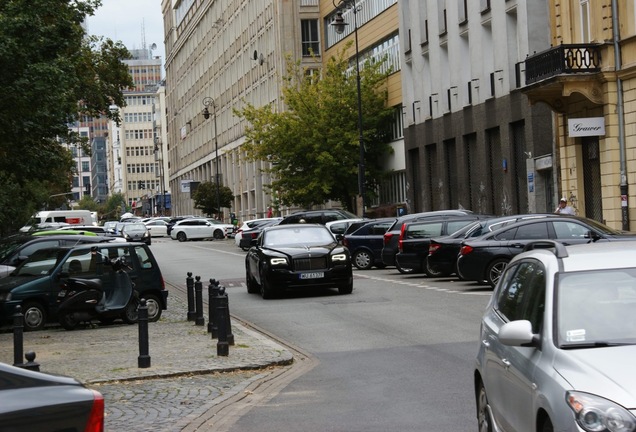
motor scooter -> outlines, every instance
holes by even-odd
[[[127,265],[123,257],[112,260],[104,256],[104,263],[111,266],[114,271],[114,288],[107,292],[102,288],[102,281],[98,279],[89,279],[70,277],[65,281],[57,297],[58,309],[58,319],[61,326],[67,330],[74,330],[81,322],[89,322],[96,319],[105,324],[111,324],[115,319],[120,318],[127,324],[137,323],[139,300],[138,295],[134,290],[134,286],[128,274],[123,270]]]

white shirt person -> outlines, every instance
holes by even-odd
[[[567,204],[567,200],[564,196],[560,201],[558,206],[554,212],[555,214],[570,215],[575,215],[575,212],[573,208]]]

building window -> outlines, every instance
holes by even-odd
[[[583,43],[590,42],[590,28],[589,5],[589,0],[580,0],[581,20],[581,39]]]
[[[301,20],[302,49],[302,55],[305,57],[315,55],[320,55],[320,51],[318,31],[318,21],[314,19],[310,20]]]

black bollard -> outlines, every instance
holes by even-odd
[[[196,308],[196,312],[195,325],[200,326],[204,326],[205,322],[203,314],[203,308],[202,287],[201,276],[196,276],[194,286],[195,290]]]
[[[208,287],[208,324],[207,331],[212,334],[212,338],[216,338],[216,335],[218,331],[218,328],[215,323],[215,319],[214,315],[216,314],[215,306],[216,308],[216,299],[214,299],[218,296],[219,288],[219,282],[213,278],[209,280],[210,283]]]
[[[194,295],[194,280],[192,276],[192,272],[188,272],[186,280],[187,294],[187,303],[188,307],[187,318],[188,321],[194,321],[196,316]]]
[[[145,298],[144,300],[142,297],[138,311],[139,346],[138,368],[149,368],[151,365],[151,358],[149,354],[148,318],[148,311]]]
[[[227,341],[230,346],[234,346],[235,342],[234,341],[234,336],[232,332],[230,312],[229,309],[229,296],[225,288],[226,287],[222,287],[222,293],[227,311],[226,318],[226,329]]]
[[[15,307],[15,312],[13,316],[13,329],[14,351],[14,362],[13,366],[21,367],[23,363],[23,339],[24,317],[22,313],[22,309],[20,305]]]
[[[227,306],[226,296],[221,295],[218,299],[217,308],[217,312],[216,316],[218,319],[218,333],[217,348],[217,356],[229,356],[229,345],[227,335],[227,324],[229,317],[229,312]]]
[[[30,351],[25,353],[25,357],[27,361],[27,362],[19,366],[22,368],[34,371],[40,371],[40,367],[39,363],[35,362],[36,355],[34,351]]]

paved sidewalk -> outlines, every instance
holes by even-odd
[[[164,311],[160,321],[149,324],[149,351],[152,367],[138,369],[138,325],[112,325],[68,331],[56,327],[37,332],[24,332],[24,351],[35,351],[41,372],[70,376],[101,392],[106,400],[106,431],[182,431],[209,410],[245,389],[252,383],[267,376],[275,366],[292,364],[294,358],[289,350],[234,319],[231,326],[236,345],[229,347],[229,356],[217,356],[217,343],[207,331],[207,313],[204,327],[187,321],[187,305],[177,289],[171,289],[168,310]],[[13,334],[0,332],[0,362],[13,364]]]
[[[217,356],[217,343],[207,331],[207,313],[204,326],[197,326],[187,320],[187,304],[171,289],[168,310],[164,311],[161,320],[155,323],[149,323],[149,352],[151,359],[151,368],[138,368],[139,338],[138,325],[123,325],[103,326],[67,331],[59,327],[37,332],[24,332],[24,351],[34,351],[42,372],[71,376],[86,384],[158,377],[164,377],[245,369],[263,368],[268,366],[290,364],[293,360],[292,354],[285,348],[232,319],[232,332],[236,344],[229,347],[229,356]],[[1,333],[0,338],[0,361],[13,364],[13,333]]]

